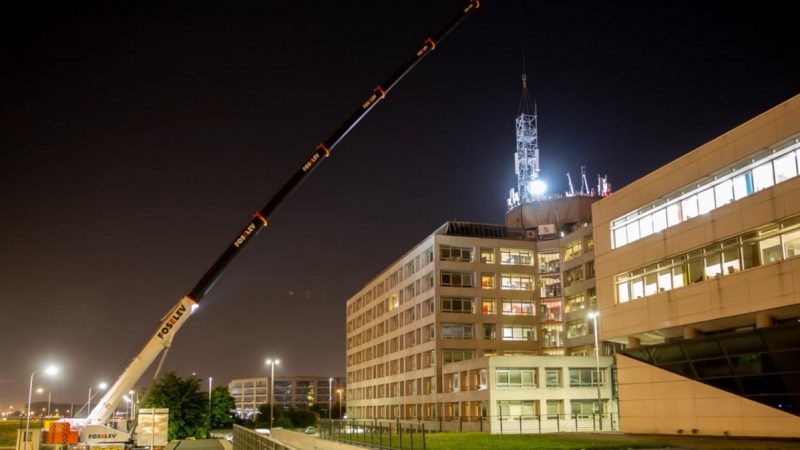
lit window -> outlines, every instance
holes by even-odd
[[[508,290],[533,290],[533,280],[531,275],[527,274],[501,274],[501,289]]]
[[[715,207],[714,188],[710,188],[703,191],[698,194],[699,213],[704,214],[709,212],[716,208]]]
[[[494,289],[495,287],[495,282],[494,284],[495,277],[494,273],[482,273],[481,276],[481,285],[482,289]]]
[[[681,202],[681,207],[683,214],[684,220],[688,220],[695,217],[699,214],[698,210],[697,197],[696,195],[692,195]]]
[[[533,265],[532,250],[527,249],[505,248],[500,248],[500,264],[509,265]]]
[[[753,181],[753,185],[755,192],[771,187],[774,183],[773,175],[772,162],[768,162],[753,169],[752,173]]]
[[[715,193],[717,207],[721,207],[733,201],[733,180],[726,180],[717,185],[714,189]]]
[[[667,221],[666,208],[662,208],[652,213],[653,232],[659,232],[667,228]]]
[[[790,153],[775,160],[774,163],[775,183],[779,183],[793,177],[797,176],[797,168],[795,158],[795,153]]]
[[[494,299],[483,299],[482,302],[482,313],[487,315],[491,315],[495,314],[495,303]]]
[[[619,303],[624,303],[629,301],[630,299],[629,283],[626,277],[623,282],[622,280],[617,286],[618,295],[618,299]]]
[[[615,247],[620,247],[628,243],[626,229],[623,227],[614,230],[614,241]]]
[[[533,326],[527,325],[504,325],[502,329],[502,339],[508,341],[530,341],[535,340],[535,335]]]
[[[683,218],[682,216],[681,207],[679,203],[675,203],[667,207],[667,221],[669,227],[674,226],[682,222]]]
[[[640,238],[639,231],[638,221],[633,221],[626,226],[628,239],[628,242],[634,242]]]
[[[490,248],[482,248],[480,249],[481,253],[480,255],[481,261],[482,263],[489,264],[494,264],[495,260],[494,255],[494,250]]]
[[[733,186],[734,190],[734,196],[735,200],[739,200],[753,193],[753,188],[751,172],[747,172],[732,179]]]
[[[528,300],[510,300],[504,299],[502,302],[502,315],[534,315],[534,306],[532,301]]]
[[[653,229],[653,224],[652,215],[648,214],[639,220],[640,233],[640,237],[643,238],[648,236],[652,234],[654,230]]]

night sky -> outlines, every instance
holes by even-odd
[[[243,227],[323,140],[382,82],[463,7],[463,0],[350,2],[7,2],[0,13],[0,258],[0,406],[22,408],[31,371],[53,361],[63,367],[56,380],[39,379],[33,384],[52,390],[54,402],[83,401],[90,385],[102,380],[113,382],[172,306],[186,294]],[[613,187],[621,187],[800,92],[795,13],[773,2],[575,2],[484,1],[482,6],[390,93],[286,202],[267,227],[232,264],[176,338],[164,368],[226,384],[233,377],[266,376],[265,357],[282,358],[275,375],[345,376],[345,301],[364,284],[448,219],[502,223],[508,189],[513,186],[514,121],[520,101],[523,46],[531,94],[538,103],[542,177],[563,191],[568,170],[576,181],[583,164],[592,184],[598,173],[608,174]]]

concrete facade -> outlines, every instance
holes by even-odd
[[[800,261],[795,256],[794,232],[800,211],[800,177],[797,172],[800,125],[800,95],[772,109],[636,181],[593,205],[597,293],[601,319],[601,338],[633,347],[647,346],[797,321],[800,316]],[[642,433],[673,433],[690,430],[703,434],[778,436],[800,436],[796,416],[736,396],[622,356],[619,361],[621,430]]]

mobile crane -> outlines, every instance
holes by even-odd
[[[156,330],[84,420],[71,419],[72,424],[81,428],[81,441],[88,443],[128,442],[131,436],[126,432],[109,427],[105,424],[111,417],[115,408],[122,398],[136,383],[157,357],[163,354],[156,373],[158,372],[175,335],[198,306],[203,297],[209,292],[231,262],[239,253],[263,228],[267,227],[272,215],[278,207],[317,167],[352,129],[381,101],[385,99],[394,86],[420,62],[470,14],[480,6],[479,0],[469,0],[465,7],[436,35],[427,38],[413,56],[394,72],[384,84],[378,85],[350,116],[327,138],[319,144],[311,155],[260,211],[255,212],[253,217],[237,235],[233,241],[189,293],[180,300],[162,319]]]

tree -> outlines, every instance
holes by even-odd
[[[258,426],[262,425],[269,426],[270,418],[270,404],[266,403],[267,404],[261,404],[258,408],[259,412],[256,421],[255,421]],[[276,425],[277,421],[283,417],[283,405],[276,405],[273,409],[274,417]]]
[[[289,417],[294,426],[300,428],[304,428],[309,426],[313,426],[317,425],[318,415],[312,411],[308,409],[302,408],[297,408],[290,411]]]
[[[210,424],[210,429],[226,429],[231,427],[234,421],[232,413],[235,409],[235,401],[229,392],[225,387],[218,387],[213,389],[211,393]]]
[[[192,437],[202,438],[206,436],[207,413],[208,405],[207,394],[200,391],[200,381],[197,377],[181,378],[174,372],[169,372],[164,375],[153,387],[149,396],[144,404],[145,408],[169,408],[169,415],[168,438],[170,440]]]

